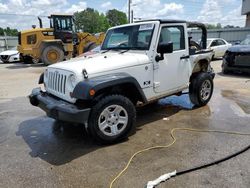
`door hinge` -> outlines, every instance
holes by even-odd
[[[160,82],[154,82],[153,87],[156,88],[160,86]]]
[[[153,70],[159,69],[159,63],[153,63]]]

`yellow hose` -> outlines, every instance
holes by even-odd
[[[215,130],[204,130],[200,129],[184,128],[173,128],[170,133],[171,137],[172,137],[172,141],[170,144],[166,145],[161,145],[149,147],[138,151],[133,154],[130,158],[126,165],[115,177],[111,182],[109,187],[112,188],[114,184],[128,168],[130,165],[132,160],[138,155],[144,152],[155,149],[167,148],[173,145],[176,141],[177,140],[174,135],[174,132],[178,130],[184,131],[199,132],[217,133],[230,134],[235,135],[239,135],[250,136],[250,133],[235,132],[231,131]]]

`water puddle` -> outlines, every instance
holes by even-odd
[[[249,91],[242,90],[241,92],[239,91],[226,90],[222,90],[221,93],[222,96],[235,102],[238,105],[231,105],[231,107],[237,115],[241,115],[242,116],[244,114],[250,115],[250,95]]]
[[[167,97],[163,99],[159,100],[159,104],[162,105],[169,105],[181,107],[181,108],[190,110],[193,109],[193,105],[194,106],[191,102],[189,98],[189,95],[187,94],[179,96],[173,96]]]

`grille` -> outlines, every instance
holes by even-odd
[[[48,79],[47,86],[49,89],[50,90],[54,91],[58,94],[62,94],[65,95],[66,93],[66,85],[67,75],[60,73],[57,71],[53,72],[48,72]]]
[[[1,59],[4,60],[8,60],[9,58],[9,56],[7,55],[1,55]]]

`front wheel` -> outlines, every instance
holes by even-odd
[[[50,65],[55,63],[60,62],[64,60],[64,53],[63,51],[60,47],[56,46],[52,46],[54,45],[50,46],[45,47],[45,48],[42,52],[41,58],[43,63],[46,65]]]
[[[207,104],[211,98],[213,93],[213,80],[212,76],[208,73],[202,72],[204,73],[199,73],[197,76],[192,79],[189,88],[189,96],[191,101],[195,106],[199,107],[203,106]]]
[[[129,133],[135,127],[136,112],[135,108],[132,102],[127,98],[121,95],[111,95],[101,99],[97,104],[93,106],[89,120],[89,130],[92,136],[98,141],[102,143],[109,144],[114,143],[122,139],[127,137]]]

